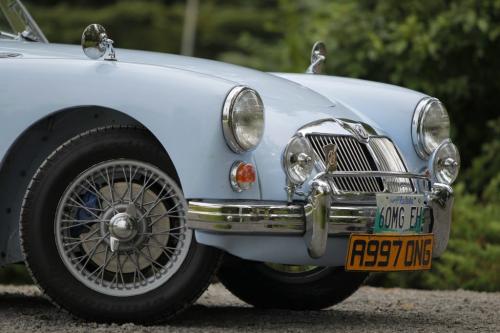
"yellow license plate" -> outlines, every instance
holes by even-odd
[[[349,271],[402,271],[427,270],[431,268],[433,241],[433,234],[408,235],[384,234],[353,234],[350,237],[345,269]]]

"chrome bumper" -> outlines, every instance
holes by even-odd
[[[221,234],[284,235],[303,236],[310,258],[320,258],[325,252],[328,237],[345,236],[355,233],[372,233],[376,214],[376,207],[373,193],[371,204],[361,203],[355,205],[338,202],[335,194],[324,177],[318,177],[311,184],[311,190],[304,204],[288,204],[279,202],[245,201],[215,201],[189,200],[188,227],[197,230]],[[424,232],[433,232],[435,238],[433,253],[435,257],[440,256],[446,248],[448,242],[451,223],[451,210],[453,203],[453,193],[451,187],[441,184],[434,184],[429,191],[424,192],[427,199],[427,205],[425,209],[426,220],[432,222],[426,224]],[[404,174],[409,177],[414,175]]]
[[[223,201],[219,202],[190,200],[189,205],[188,224],[190,228],[212,232],[222,233],[251,234],[274,234],[297,235],[304,234],[306,229],[304,205],[267,202],[259,202]],[[376,212],[376,206],[362,206],[332,205],[329,210],[328,227],[328,234],[335,236],[349,235],[354,232],[362,233],[371,232]]]

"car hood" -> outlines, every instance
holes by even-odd
[[[294,105],[308,105],[312,107],[328,107],[334,104],[331,100],[316,92],[295,82],[256,70],[226,63],[205,59],[162,53],[121,49],[116,49],[117,59],[122,62],[174,68],[194,72],[227,80],[239,85],[245,85],[255,89],[268,101],[273,99],[284,100],[293,100]],[[35,43],[15,41],[1,41],[0,46],[0,51],[4,51],[21,53],[23,58],[74,59],[85,61],[92,61],[85,56],[80,46],[72,45]]]

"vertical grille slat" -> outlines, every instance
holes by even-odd
[[[371,138],[367,144],[359,142],[356,138],[350,136],[334,135],[310,134],[307,137],[318,157],[324,165],[326,158],[324,147],[329,144],[334,144],[338,147],[337,152],[337,171],[354,171],[358,172],[369,171],[392,171],[407,172],[406,168],[394,145],[388,138],[382,137],[377,137]],[[392,177],[383,178],[379,177],[347,177],[337,178],[331,181],[338,190],[345,192],[360,192],[377,193],[385,191],[395,193],[404,193],[413,192],[413,187],[412,183],[409,179]]]
[[[314,151],[319,155],[320,155],[319,157],[323,160],[325,160],[325,157],[320,154],[321,150],[322,151],[321,147],[316,140],[310,140],[310,141],[312,144]]]
[[[353,169],[348,161],[349,160],[345,153],[346,153],[345,149],[342,142],[341,141],[340,137],[334,137],[335,143],[338,147],[337,154],[338,152],[338,158],[343,162],[339,165],[338,169],[341,171],[350,170]],[[337,181],[340,182],[344,182],[342,189],[346,189],[351,188],[356,191],[361,191],[361,190],[358,184],[351,178],[344,178]],[[336,182],[337,180],[333,181]]]
[[[345,140],[348,146],[352,147],[350,151],[352,157],[358,156],[362,158],[352,158],[352,160],[356,162],[358,166],[357,171],[367,171],[371,170],[366,160],[361,148],[359,147],[359,143],[355,142],[351,140]],[[371,177],[358,178],[364,182],[366,191],[376,192],[377,188],[373,184],[374,180],[376,182],[375,178]]]
[[[337,151],[337,154],[338,167],[340,170],[344,170],[348,169],[347,166],[346,162],[344,159],[344,155],[338,153],[340,151]],[[349,188],[349,181],[346,179],[339,179],[335,181],[338,183],[339,183],[340,187],[343,188]],[[333,143],[337,145],[337,147],[339,147],[338,142],[337,142],[335,137],[331,137]]]
[[[337,141],[337,142],[339,146],[339,150],[337,151],[342,152],[344,152],[338,155],[342,155],[346,162],[346,170],[341,170],[344,171],[349,170],[356,171],[356,168],[354,166],[353,162],[351,162],[355,159],[349,158],[349,153],[350,153],[345,144],[345,141],[341,138],[339,137]],[[361,184],[360,179],[358,178],[346,178],[346,179],[350,184],[351,186],[359,191],[361,191],[365,192],[366,190]]]
[[[360,158],[356,158],[357,156],[361,156],[356,154],[353,145],[355,146],[358,143],[347,139],[348,138],[344,138],[343,140],[348,148],[351,148],[348,150],[351,156],[353,157],[349,159],[358,164],[358,171],[365,171],[361,165],[360,162]],[[367,192],[371,191],[370,187],[367,182],[369,178],[363,177],[365,178],[355,178],[363,182],[364,186],[363,187],[363,192]]]

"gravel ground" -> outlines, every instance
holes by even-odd
[[[0,286],[0,332],[69,332],[73,333],[86,332],[170,332],[301,332],[332,332],[336,331],[369,332],[398,332],[403,331],[424,332],[458,331],[500,332],[500,293],[481,293],[465,291],[425,291],[363,287],[354,295],[340,305],[322,311],[296,312],[277,310],[267,311],[254,309],[239,301],[219,284],[211,286],[195,305],[175,321],[167,325],[145,327],[131,324],[119,325],[107,325],[81,322],[58,310],[47,301],[35,286]]]

